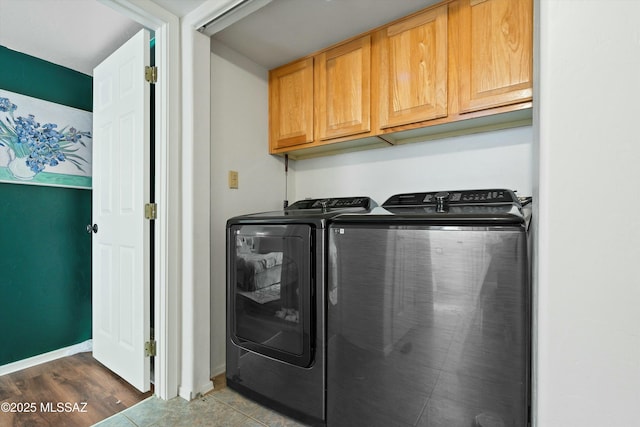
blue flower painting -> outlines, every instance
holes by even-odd
[[[91,113],[9,92],[0,90],[0,181],[76,187],[91,187]],[[65,123],[61,127],[57,123]]]

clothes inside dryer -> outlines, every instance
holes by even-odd
[[[232,333],[231,337],[237,345],[305,367],[311,363],[310,313],[311,309],[311,259],[309,249],[311,245],[311,226],[304,224],[276,225],[264,224],[260,225],[239,225],[231,227],[236,249],[234,270],[229,272],[232,280],[230,291],[234,298]]]

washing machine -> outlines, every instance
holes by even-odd
[[[530,274],[528,250],[529,199],[520,199],[508,189],[480,190],[407,193],[392,196],[383,205],[367,214],[345,214],[334,219],[329,228],[327,327],[327,426],[401,426],[523,427],[529,424],[530,398]]]
[[[330,221],[342,213],[367,213],[377,204],[367,197],[343,197],[335,198],[301,200],[280,211],[245,215],[229,219],[227,223],[227,323],[226,378],[228,387],[272,409],[311,425],[324,425],[326,418],[326,286],[327,234]]]

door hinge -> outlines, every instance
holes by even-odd
[[[156,66],[145,66],[145,80],[150,83],[154,85],[157,81],[158,75],[158,70]]]
[[[147,203],[144,210],[145,212],[145,217],[146,219],[153,220],[157,219],[157,204],[155,203]]]
[[[145,357],[152,357],[156,356],[156,342],[155,340],[152,340],[145,342],[145,347],[144,345],[145,353]]]

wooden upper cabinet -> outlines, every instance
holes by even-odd
[[[446,4],[394,24],[382,30],[379,34],[380,58],[378,63],[380,68],[380,127],[384,128],[424,121],[447,116],[447,41],[448,9]]]
[[[459,76],[460,104],[461,112],[470,112],[532,100],[532,89],[533,73],[532,62],[533,54],[532,41],[533,37],[532,0],[460,0],[459,15],[460,59]]]
[[[316,101],[319,139],[324,140],[369,132],[371,127],[371,37],[368,35],[358,39],[320,53],[316,57]]]
[[[288,147],[311,143],[314,141],[314,75],[313,58],[307,58],[270,71],[269,78],[269,105],[270,151]]]
[[[269,126],[270,152],[274,154],[289,153],[301,158],[331,153],[420,140],[483,129],[518,126],[530,119],[533,87],[533,0],[445,0],[437,4],[309,55],[297,61],[269,71]]]

